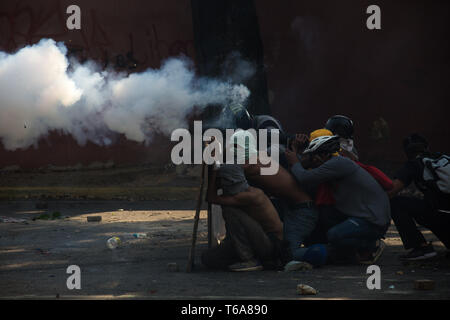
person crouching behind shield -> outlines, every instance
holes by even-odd
[[[249,132],[240,131],[233,135],[227,146],[228,152],[234,152],[236,164],[223,164],[210,171],[208,181],[207,201],[222,206],[222,214],[225,222],[226,236],[223,242],[216,247],[209,249],[202,254],[202,261],[207,267],[217,269],[227,269],[233,271],[255,271],[279,268],[285,263],[282,252],[283,226],[278,214],[267,195],[260,189],[249,185],[245,176],[243,166],[257,156],[256,140]],[[217,194],[217,179],[223,191],[222,195]],[[244,143],[237,143],[238,137],[243,138]]]

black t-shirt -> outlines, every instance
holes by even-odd
[[[434,190],[426,184],[423,178],[424,164],[420,158],[415,158],[417,159],[407,161],[397,172],[394,177],[395,178],[401,180],[405,186],[405,187],[409,186],[413,181],[417,187],[424,195],[425,200],[431,204],[434,208],[446,210],[450,210],[450,195]]]

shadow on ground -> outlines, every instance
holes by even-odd
[[[445,249],[439,241],[435,243],[440,255],[431,262],[403,265],[397,257],[404,252],[395,227],[391,227],[386,238],[387,248],[377,264],[381,266],[382,290],[368,290],[366,284],[367,279],[366,266],[329,266],[305,272],[286,272],[270,271],[243,273],[219,272],[205,269],[200,262],[200,253],[207,248],[207,230],[206,211],[202,210],[199,228],[194,272],[185,273],[191,240],[195,201],[49,201],[47,212],[60,211],[63,218],[56,220],[31,220],[45,210],[36,210],[34,201],[0,202],[1,216],[26,219],[23,223],[0,223],[0,298],[62,299],[66,298],[89,299],[283,299],[448,299],[450,295],[450,262],[442,257]],[[65,284],[69,276],[66,272],[67,267],[74,264],[81,268],[81,290],[69,290]],[[413,290],[413,282],[418,279],[430,279],[436,282],[436,289],[428,291]],[[319,290],[318,296],[297,296],[296,285],[303,282]],[[124,242],[116,251],[106,248],[106,240],[112,236],[120,236]],[[92,215],[102,215],[102,222],[87,222],[86,217]],[[132,233],[148,233],[148,239],[134,239]],[[176,263],[180,269],[177,273],[168,269],[168,263]],[[424,232],[428,240],[436,240],[430,232]]]

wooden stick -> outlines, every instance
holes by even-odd
[[[188,259],[188,263],[186,272],[191,272],[193,268],[194,264],[195,247],[197,238],[197,233],[201,207],[203,200],[203,192],[205,181],[205,168],[207,168],[206,164],[204,163],[203,162],[202,167],[201,182],[199,194],[198,196],[196,210],[194,219],[194,223],[191,246]]]

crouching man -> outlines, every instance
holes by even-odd
[[[237,137],[248,137],[249,141],[248,145],[244,144],[245,139],[237,139],[234,146],[235,150],[240,150],[254,160],[244,164],[243,165],[245,176],[251,185],[261,189],[266,194],[270,196],[275,197],[279,200],[276,206],[279,214],[281,214],[283,222],[283,237],[289,246],[290,257],[294,259],[293,263],[297,261],[305,261],[310,263],[316,265],[315,259],[310,260],[304,259],[311,255],[305,255],[308,249],[303,247],[304,242],[314,229],[318,218],[318,214],[310,196],[300,188],[294,177],[287,170],[281,166],[275,166],[279,169],[271,175],[266,175],[262,174],[262,170],[266,165],[265,153],[256,151],[256,142],[248,131],[240,131],[234,134]],[[288,269],[295,268],[296,264],[290,264]],[[273,158],[271,162],[276,162]]]
[[[219,246],[209,249],[202,254],[202,263],[210,268],[221,269],[228,269],[232,271],[256,271],[275,268],[282,263],[278,261],[277,255],[283,236],[283,225],[276,210],[269,199],[261,189],[252,187],[247,183],[242,166],[235,164],[224,164],[217,170],[210,170],[208,181],[207,201],[222,206],[222,213],[226,229],[226,236],[224,240]],[[216,178],[220,179],[223,195],[217,195]]]
[[[392,217],[403,243],[405,249],[411,249],[408,253],[400,257],[401,260],[421,260],[431,258],[437,255],[432,243],[428,243],[417,227],[416,223],[425,227],[432,231],[437,238],[442,241],[446,248],[450,250],[450,157],[444,154],[431,152],[428,148],[428,143],[425,138],[417,134],[412,134],[403,140],[404,151],[408,159],[395,175],[394,187],[389,193],[391,199]],[[413,182],[424,195],[423,199],[407,196],[396,196],[403,189],[407,187]]]
[[[323,136],[312,140],[302,156],[300,162],[296,154],[291,151],[286,151],[286,155],[291,165],[291,171],[301,186],[318,186],[327,182],[331,187],[335,203],[333,208],[337,217],[343,217],[340,222],[330,228],[327,233],[327,239],[330,245],[330,262],[355,262],[372,264],[377,260],[384,248],[384,243],[379,239],[383,237],[390,223],[390,209],[389,200],[386,193],[372,176],[353,161],[345,157],[334,155],[340,148],[339,136]]]

